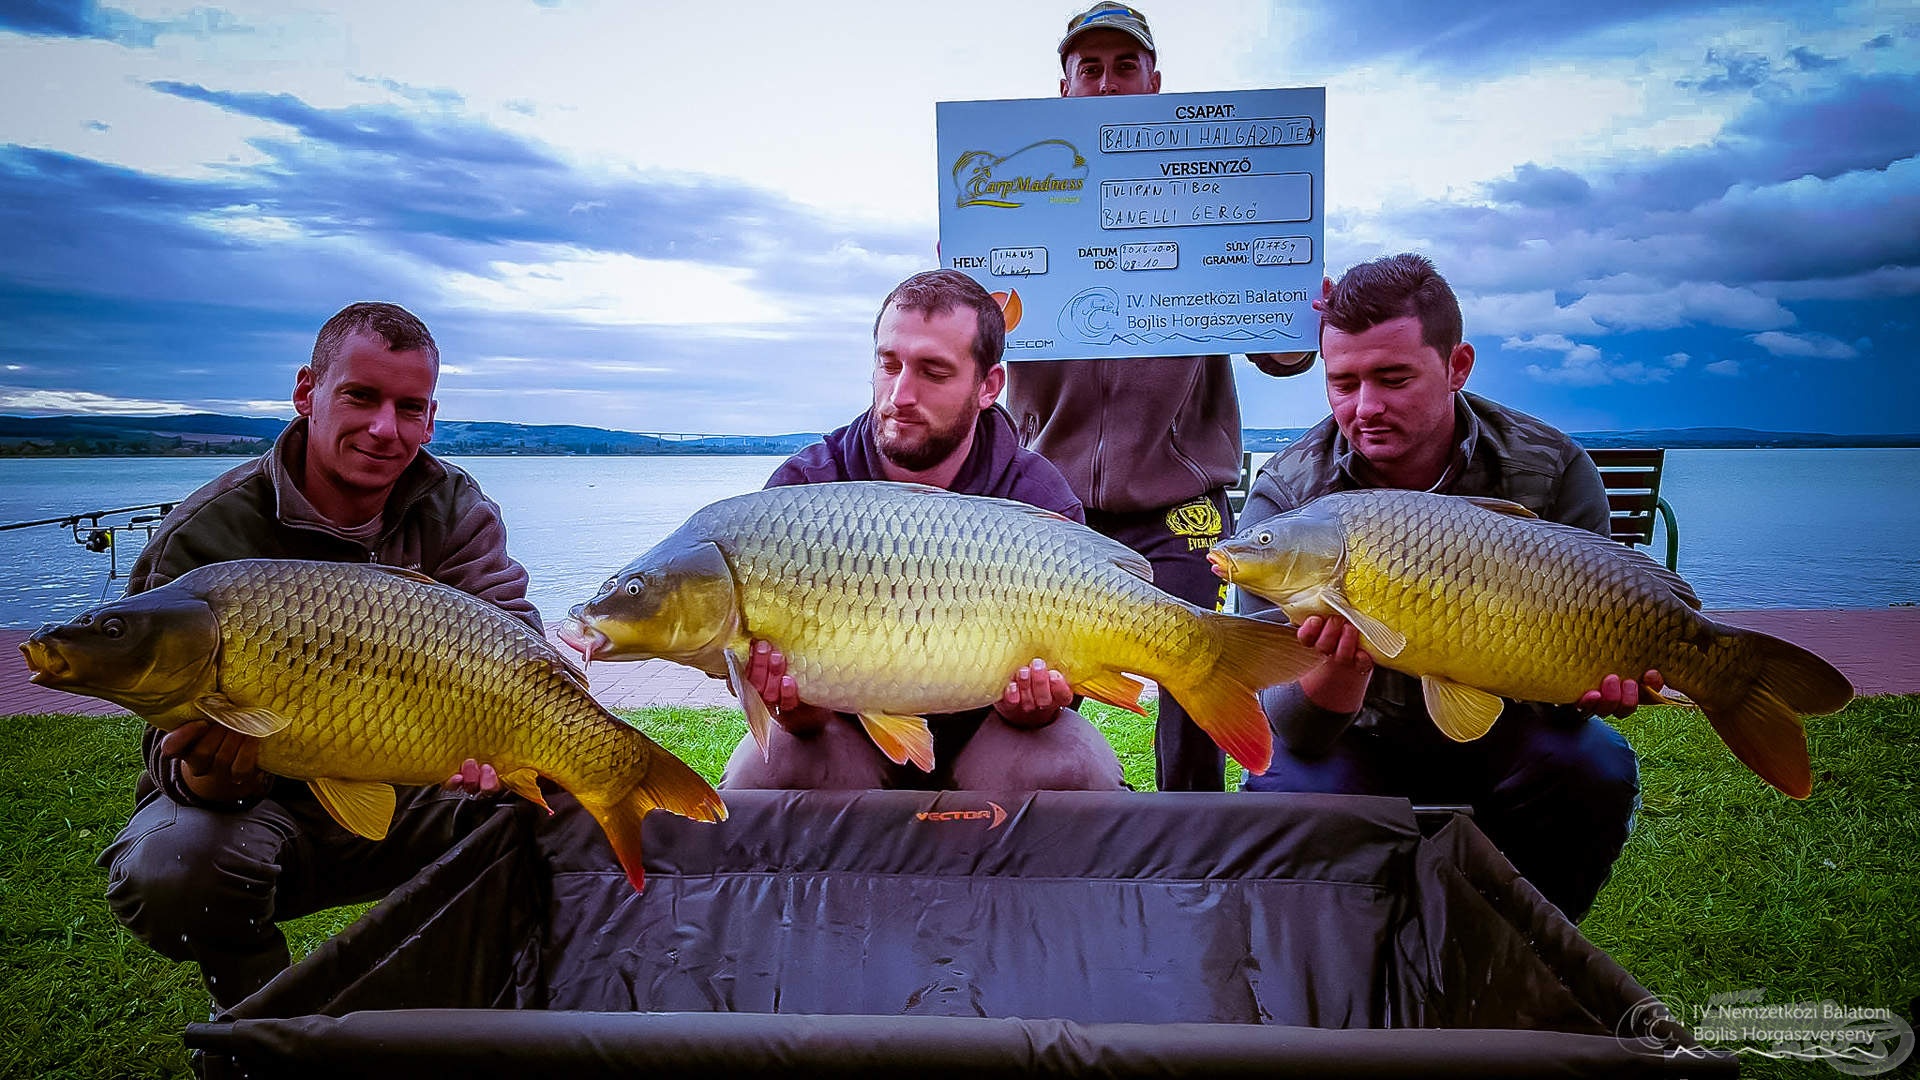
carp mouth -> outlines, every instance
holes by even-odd
[[[604,652],[610,644],[609,638],[603,633],[588,624],[576,609],[559,627],[557,635],[562,642],[582,655],[583,664],[590,664],[596,655]]]
[[[38,640],[30,639],[19,644],[19,648],[23,655],[30,674],[30,682],[39,685],[55,685],[64,677],[71,673],[71,669],[65,658]]]
[[[1206,557],[1214,574],[1228,583],[1232,583],[1234,575],[1234,565],[1231,556],[1217,549],[1208,550]]]

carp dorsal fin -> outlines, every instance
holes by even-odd
[[[1145,716],[1145,710],[1140,704],[1139,699],[1145,688],[1143,683],[1121,672],[1108,670],[1099,672],[1082,681],[1074,682],[1073,689],[1100,702]]]
[[[374,841],[385,839],[397,804],[393,785],[383,782],[347,780],[331,778],[315,778],[308,782],[322,806],[342,827],[355,834]]]
[[[439,581],[419,571],[397,566],[375,563],[369,563],[371,568],[394,576],[434,585],[443,585]]]
[[[765,760],[770,760],[769,732],[773,720],[765,702],[747,680],[744,671],[745,665],[734,648],[728,647],[724,651],[728,680],[731,690],[740,702],[751,733]]]
[[[1482,690],[1432,675],[1422,676],[1422,687],[1427,711],[1440,731],[1455,742],[1470,742],[1483,736],[1500,716],[1505,704],[1501,698]]]
[[[1379,620],[1358,610],[1338,588],[1327,588],[1322,593],[1322,600],[1363,634],[1367,649],[1378,658],[1391,659],[1399,656],[1408,645],[1405,636]]]
[[[1538,518],[1537,514],[1521,504],[1508,500],[1482,496],[1455,496],[1464,499],[1484,509],[1504,515],[1525,518]]]
[[[896,764],[903,764],[910,761],[924,772],[931,772],[934,765],[934,748],[932,732],[924,717],[876,712],[860,712],[859,718],[867,734],[887,758]]]
[[[275,734],[289,726],[290,720],[274,711],[263,707],[248,707],[240,706],[222,693],[215,692],[196,699],[195,705],[203,714],[216,723],[233,731],[258,738],[264,738]]]

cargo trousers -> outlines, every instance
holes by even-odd
[[[1087,509],[1087,525],[1147,558],[1152,567],[1154,585],[1166,592],[1206,610],[1223,610],[1227,585],[1214,574],[1206,557],[1209,547],[1233,533],[1233,515],[1223,487],[1175,506],[1137,513],[1117,513]],[[1191,719],[1184,706],[1161,689],[1154,743],[1156,789],[1164,791],[1224,791],[1225,754],[1213,739]]]
[[[1424,717],[1384,716],[1371,726],[1351,725],[1323,755],[1296,754],[1276,737],[1273,761],[1265,775],[1245,777],[1243,790],[1403,796],[1418,804],[1471,805],[1477,827],[1541,893],[1575,923],[1587,914],[1628,838],[1640,802],[1636,755],[1624,738],[1608,723],[1568,708],[1529,704],[1511,705],[1484,737],[1464,744],[1449,739]],[[1376,669],[1376,681],[1405,682],[1408,697],[1419,694],[1418,681]],[[1263,693],[1263,705],[1276,696],[1299,694],[1297,683]]]
[[[306,797],[268,798],[244,810],[225,812],[182,805],[155,789],[140,802],[129,822],[97,861],[108,870],[107,902],[117,919],[136,937],[170,959],[198,961],[204,983],[218,1010],[232,1008],[289,966],[287,942],[277,923],[330,908],[377,899],[411,878],[484,820],[492,803],[428,786],[398,788],[395,816],[386,839],[372,842],[342,829],[315,800]]]

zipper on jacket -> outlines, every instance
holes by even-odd
[[[1212,489],[1204,472],[1182,447],[1180,440],[1179,417],[1187,404],[1193,400],[1196,384],[1200,380],[1205,359],[1191,366],[1189,377],[1169,427],[1170,440],[1169,447],[1172,456],[1184,466],[1203,489],[1202,494],[1210,493]]]
[[[1107,399],[1110,387],[1108,378],[1112,361],[1099,361],[1097,383],[1099,392],[1096,396],[1095,441],[1089,476],[1090,504],[1097,507],[1105,507],[1102,489],[1102,465],[1104,450],[1104,423]]]

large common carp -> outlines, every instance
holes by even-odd
[[[1651,669],[1696,702],[1736,757],[1778,790],[1799,799],[1811,793],[1811,775],[1802,716],[1834,712],[1850,701],[1854,688],[1831,664],[1795,644],[1707,619],[1685,581],[1644,555],[1593,532],[1540,520],[1514,502],[1394,490],[1333,493],[1271,520],[1255,523],[1209,553],[1218,574],[1279,606],[1297,623],[1309,615],[1338,613],[1361,632],[1367,649],[1381,665],[1421,678],[1427,710],[1441,731],[1461,742],[1482,736],[1499,716],[1503,698],[1563,704],[1575,702],[1610,673],[1630,677]]]
[[[202,718],[259,738],[258,766],[271,774],[307,781],[322,804],[344,828],[370,839],[384,839],[395,808],[394,786],[442,783],[469,757],[492,764],[508,789],[544,806],[536,781],[547,776],[572,793],[602,826],[635,889],[641,888],[641,817],[655,807],[707,822],[724,819],[725,809],[715,791],[692,769],[598,704],[563,656],[521,620],[475,597],[408,571],[374,565],[243,559],[202,566],[161,587],[94,609],[63,625],[45,627],[21,645],[35,683],[114,701],[165,731]]]
[[[801,701],[859,715],[868,733],[891,760],[932,768],[932,738],[922,714],[976,708],[996,701],[1017,667],[1042,657],[1080,694],[1136,711],[1143,686],[1127,672],[1158,681],[1227,752],[1257,774],[1271,761],[1271,732],[1254,696],[1256,689],[1296,677],[1319,660],[1283,627],[1197,608],[1154,588],[1146,559],[1086,527],[1023,503],[878,480],[777,487],[713,503],[611,579],[593,600],[575,609],[560,636],[592,660],[662,657],[728,677],[764,752],[771,715],[743,675],[750,639],[765,639],[785,654]]]

